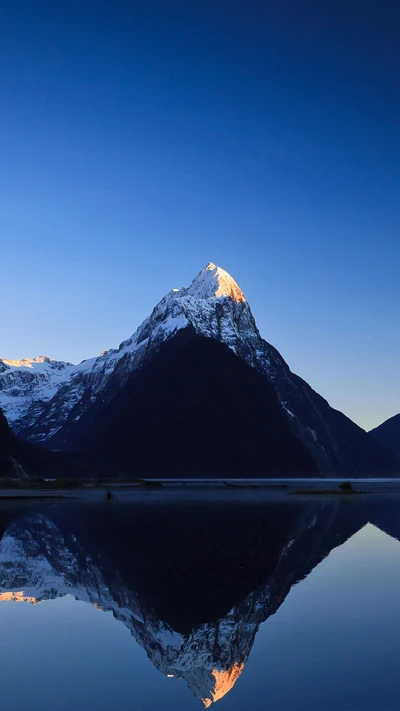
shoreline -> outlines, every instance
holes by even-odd
[[[139,479],[128,481],[96,480],[40,480],[35,481],[23,480],[0,480],[0,501],[13,500],[48,499],[52,500],[83,499],[87,500],[120,499],[127,499],[133,496],[147,493],[156,496],[161,493],[180,494],[185,492],[193,494],[225,493],[229,495],[244,493],[253,493],[292,498],[315,497],[328,497],[352,499],[364,494],[400,494],[400,478],[386,479],[342,479],[301,478],[297,479],[213,479],[179,479]],[[352,485],[344,490],[338,486],[345,481]]]

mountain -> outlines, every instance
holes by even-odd
[[[369,434],[373,436],[376,440],[393,452],[395,454],[400,457],[400,413],[387,420],[377,427],[371,430]]]
[[[117,392],[109,404],[96,403],[80,418],[79,427],[71,427],[68,440],[79,449],[87,449],[113,466],[140,476],[189,477],[243,477],[244,473],[253,476],[289,477],[318,475],[318,470],[306,447],[293,432],[272,385],[259,372],[237,356],[223,343],[197,335],[193,328],[185,328],[164,343],[145,364],[130,375],[124,387]]]
[[[0,401],[15,433],[30,441],[43,443],[50,448],[68,449],[85,440],[84,436],[99,416],[99,428],[104,427],[105,417],[99,411],[111,407],[115,395],[124,388],[133,373],[144,371],[164,343],[175,338],[178,332],[191,328],[197,336],[218,341],[228,347],[237,357],[251,366],[274,388],[282,411],[293,433],[305,445],[322,476],[388,476],[400,473],[400,461],[392,454],[341,413],[335,410],[305,382],[293,373],[276,349],[261,338],[249,305],[241,289],[226,271],[210,263],[195,278],[190,286],[170,291],[159,303],[130,339],[123,342],[117,350],[109,350],[76,366],[46,360],[46,371],[42,373],[34,363],[0,361]],[[24,382],[28,376],[30,381],[37,370],[37,385],[32,388]],[[210,392],[209,412],[219,396]],[[246,470],[243,475],[252,475]]]

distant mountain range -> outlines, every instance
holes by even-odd
[[[400,457],[400,413],[390,418],[377,427],[370,431],[370,433],[376,440]]]
[[[311,476],[392,476],[400,473],[400,461],[396,456],[340,412],[334,409],[303,380],[293,373],[276,349],[261,338],[249,305],[241,289],[226,271],[210,263],[195,278],[189,287],[170,291],[131,337],[114,350],[105,351],[99,356],[76,365],[52,360],[45,356],[20,361],[0,360],[0,403],[13,431],[18,437],[51,449],[85,451],[113,468],[144,476]]]

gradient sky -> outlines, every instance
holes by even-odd
[[[280,351],[291,367],[331,402],[367,429],[400,411],[400,284],[400,6],[393,1],[319,0],[147,0],[143,2],[8,0],[2,4],[0,39],[0,264],[2,307],[0,311],[0,357],[19,358],[44,354],[76,362],[114,346],[130,335],[168,289],[187,284],[209,260],[230,271],[248,297],[262,335]]]

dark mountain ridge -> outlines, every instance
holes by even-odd
[[[396,455],[400,457],[400,413],[390,418],[377,427],[371,430],[369,434],[376,440]]]
[[[6,477],[18,479],[22,478],[26,478],[30,475],[34,474],[40,463],[40,455],[39,450],[36,446],[18,439],[12,432],[4,415],[0,408],[0,477]]]
[[[106,476],[107,472],[102,467],[100,463],[83,452],[62,452],[52,451],[44,447],[23,440],[15,436],[11,430],[4,414],[0,408],[0,478],[9,479],[54,478],[65,478]]]

